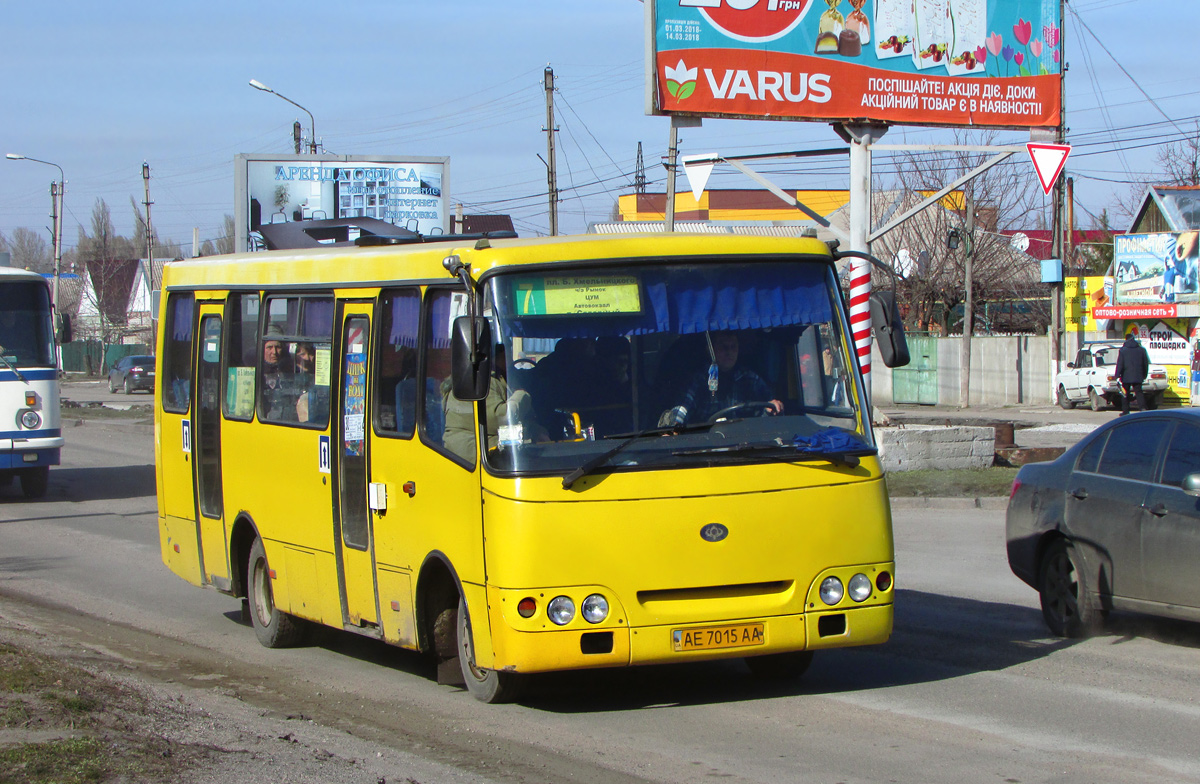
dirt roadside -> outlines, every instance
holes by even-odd
[[[352,703],[245,669],[214,652],[7,593],[0,588],[0,784],[36,784],[88,782],[207,784],[258,784],[262,782],[302,782],[306,784],[436,784],[440,782],[576,781],[631,782],[637,779],[549,757],[532,748],[489,742],[486,754],[480,754],[480,741],[463,728],[447,728],[443,717],[404,715],[393,706]]]

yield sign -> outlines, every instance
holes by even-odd
[[[689,155],[681,156],[684,172],[687,178],[695,199],[699,201],[705,189],[707,181],[719,157],[715,154],[703,154],[701,155]]]
[[[1071,149],[1071,145],[1029,142],[1026,146],[1044,192],[1048,195],[1061,172]]]

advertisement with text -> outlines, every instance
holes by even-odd
[[[1062,59],[1061,0],[646,0],[649,45],[647,113],[822,121],[865,120],[902,124],[1025,128],[1057,126],[1060,121]]]

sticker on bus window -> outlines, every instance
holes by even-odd
[[[315,348],[314,371],[315,383],[320,386],[328,387],[330,383],[331,367],[331,360],[332,352],[331,348]]]
[[[254,402],[255,367],[229,367],[227,387],[228,405],[229,415],[239,417],[249,417],[253,414]]]
[[[518,316],[523,316],[638,313],[642,311],[638,278],[631,276],[599,275],[568,275],[562,276],[525,277],[514,282],[514,306]]]

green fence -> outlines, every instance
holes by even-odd
[[[141,344],[116,344],[105,347],[100,341],[90,340],[78,340],[61,346],[62,367],[65,372],[85,373],[89,375],[106,375],[109,368],[125,356],[147,354],[153,354],[151,347]]]

